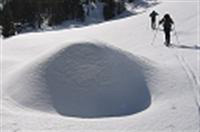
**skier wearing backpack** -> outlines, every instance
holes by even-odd
[[[152,11],[149,16],[151,17],[151,26],[152,30],[155,30],[156,28],[156,16],[159,15],[156,11]]]
[[[165,45],[168,47],[170,44],[170,37],[171,39],[170,33],[172,30],[172,26],[174,23],[172,19],[169,14],[165,14],[163,18],[159,21],[159,25],[162,24],[163,24],[164,31],[165,35]]]

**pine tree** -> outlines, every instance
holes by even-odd
[[[114,17],[115,16],[115,12],[116,4],[115,0],[102,0],[104,3],[103,13],[105,21],[106,20],[108,20]]]
[[[39,28],[42,23],[44,19],[48,20],[50,26],[56,25],[61,23],[66,20],[75,20],[84,21],[85,17],[85,11],[83,5],[98,1],[104,3],[103,12],[103,13],[105,20],[107,20],[111,19],[125,10],[124,5],[124,0],[6,0],[6,2],[4,2],[4,6],[3,10],[1,14],[5,14],[0,16],[0,23],[3,27],[3,31],[5,36],[7,37],[15,33],[15,27],[16,23],[20,23],[22,26],[22,28],[26,28],[27,25],[32,27],[33,28]]]
[[[3,27],[2,31],[2,35],[5,37],[7,37],[11,36],[15,34],[15,30],[13,20],[13,16],[12,14],[10,5],[6,5],[8,6],[5,6],[3,11],[2,12],[2,21],[1,23]]]

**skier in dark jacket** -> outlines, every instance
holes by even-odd
[[[156,28],[156,16],[159,15],[156,11],[152,11],[149,16],[151,17],[151,27],[154,31]]]
[[[172,26],[174,23],[172,19],[169,14],[165,14],[163,18],[159,21],[159,25],[162,24],[163,24],[164,31],[165,35],[165,42],[166,46],[169,46],[170,44],[170,33],[172,29]]]

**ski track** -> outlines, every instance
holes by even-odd
[[[194,71],[193,71],[191,67],[188,63],[184,57],[181,52],[176,49],[173,50],[175,51],[174,54],[179,62],[180,62],[181,65],[188,78],[192,85],[194,95],[195,101],[196,106],[197,106],[199,121],[199,132],[200,132],[200,90],[199,86],[200,86],[198,79],[198,75],[196,75]],[[177,41],[179,45],[181,43]]]

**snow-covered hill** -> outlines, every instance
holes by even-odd
[[[75,28],[57,31],[23,34],[3,40],[1,46],[1,96],[1,130],[10,132],[17,131],[23,132],[32,131],[53,131],[57,132],[72,131],[110,131],[151,132],[160,131],[165,132],[178,131],[198,132],[200,128],[200,69],[199,12],[199,1],[171,1],[163,0],[156,6],[146,10],[146,12],[122,19],[81,28]],[[175,30],[172,34],[172,39],[173,47],[169,48],[165,47],[163,43],[163,32],[158,31],[154,42],[152,42],[156,32],[150,30],[149,13],[154,9],[159,13],[159,19],[168,11],[171,15],[175,22]]]

